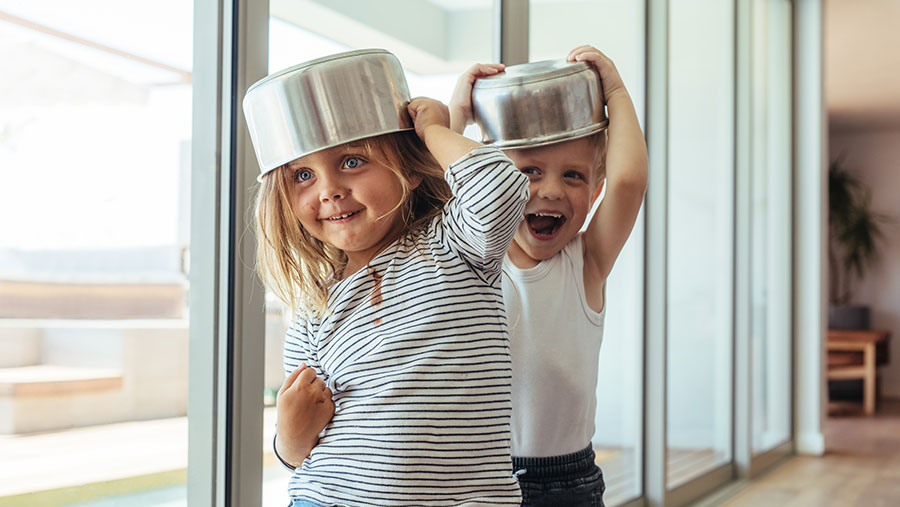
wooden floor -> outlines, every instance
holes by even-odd
[[[611,506],[619,505],[640,496],[640,484],[638,479],[642,472],[636,459],[634,449],[623,447],[595,447],[596,462],[602,470],[606,487],[604,495],[604,504]],[[723,458],[716,455],[712,449],[691,449],[669,448],[667,454],[669,460],[667,468],[667,485],[674,487],[700,475],[722,463]]]
[[[747,487],[721,505],[731,507],[768,506],[808,507],[817,506],[857,506],[861,507],[900,506],[900,401],[883,402],[874,417],[860,417],[858,409],[846,415],[829,417],[824,426],[826,441],[826,455],[821,457],[798,456],[791,459],[774,470],[750,482]]]

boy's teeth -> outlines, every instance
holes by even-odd
[[[552,213],[548,213],[538,212],[539,213],[534,213],[534,215],[539,216],[544,216],[556,218],[561,218],[561,214]]]

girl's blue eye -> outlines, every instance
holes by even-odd
[[[313,176],[312,172],[307,169],[301,169],[296,171],[294,177],[295,181],[302,182],[309,180]]]
[[[359,167],[364,162],[360,158],[356,157],[349,157],[344,161],[343,168],[353,169]]]

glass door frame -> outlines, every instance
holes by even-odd
[[[267,73],[269,0],[194,0],[193,133],[191,191],[192,204],[191,239],[191,314],[190,318],[188,504],[222,507],[232,505],[260,505],[262,494],[262,436],[264,348],[260,343],[264,334],[264,290],[255,272],[255,239],[250,221],[254,186],[258,168],[241,107],[241,99],[249,86]]]

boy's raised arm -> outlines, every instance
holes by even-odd
[[[585,282],[601,285],[611,270],[633,227],[643,199],[647,184],[648,166],[646,144],[630,97],[612,60],[598,50],[590,46],[581,46],[571,51],[566,60],[591,62],[600,73],[609,118],[608,141],[606,160],[606,193],[590,223],[583,238],[585,251]]]
[[[477,63],[469,67],[458,79],[450,100],[449,106],[450,118],[450,128],[455,132],[462,134],[466,127],[474,121],[471,96],[474,84],[477,79],[482,77],[497,74],[505,69],[505,64],[483,64]]]

